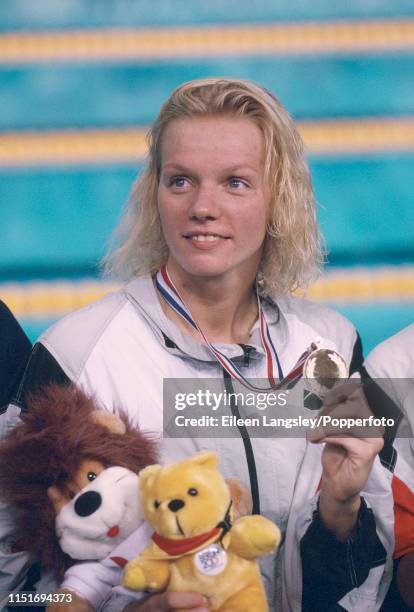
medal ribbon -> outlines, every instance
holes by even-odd
[[[231,377],[250,390],[257,392],[277,390],[294,383],[302,376],[303,366],[307,358],[317,347],[314,343],[301,355],[291,371],[287,376],[283,378],[283,373],[277,353],[271,338],[269,329],[257,291],[256,292],[258,306],[260,333],[267,363],[267,376],[271,387],[257,387],[250,383],[231,359],[210,343],[202,330],[192,317],[169,274],[166,265],[163,265],[155,278],[157,288],[167,303],[189,324],[200,334],[210,352]],[[274,361],[276,365],[280,382],[276,383],[274,376]]]

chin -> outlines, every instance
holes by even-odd
[[[218,277],[228,272],[232,268],[223,261],[223,258],[213,257],[187,257],[183,256],[182,258],[173,260],[169,262],[169,268],[173,274],[175,269],[179,275],[180,274],[196,277]]]
[[[168,267],[174,280],[174,272],[176,272],[177,276],[209,279],[219,279],[223,277],[231,278],[235,275],[248,276],[252,273],[254,276],[260,262],[261,254],[256,254],[241,259],[240,261],[223,253],[204,253],[196,254],[180,253],[180,257],[174,257],[170,252],[170,257],[168,263]]]
[[[211,266],[202,265],[196,266],[190,266],[186,265],[188,266],[183,267],[183,272],[187,275],[200,278],[210,279],[217,278],[221,277],[231,270],[228,268],[223,268],[223,266]]]

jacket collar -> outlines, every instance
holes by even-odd
[[[162,346],[170,353],[203,361],[214,362],[214,358],[205,346],[180,330],[171,320],[166,317],[161,307],[151,275],[137,277],[122,289],[127,298],[142,315],[151,326]],[[274,335],[277,327],[277,342],[280,348],[286,342],[287,334],[287,327],[284,315],[275,302],[268,300],[263,300],[262,304],[272,335]],[[261,358],[264,354],[258,320],[253,326],[250,340],[248,344],[254,348],[249,355],[253,359]],[[243,357],[243,349],[237,344],[219,344],[216,346],[230,358]]]

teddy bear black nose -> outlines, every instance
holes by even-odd
[[[185,506],[185,502],[179,499],[174,499],[168,504],[168,508],[173,512],[176,512]]]
[[[101,495],[95,491],[87,491],[78,497],[73,508],[78,516],[84,517],[92,515],[100,506],[102,502]]]

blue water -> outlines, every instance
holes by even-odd
[[[414,73],[414,53],[376,54],[364,56],[246,57],[189,58],[174,60],[115,63],[55,64],[2,67],[0,82],[0,96],[2,107],[0,118],[0,130],[103,126],[146,125],[153,120],[162,103],[175,87],[184,81],[209,76],[223,76],[251,79],[270,89],[278,97],[296,119],[304,119],[349,116],[405,115],[414,113],[414,79],[408,77]]]
[[[0,243],[0,278],[6,280],[26,268],[43,275],[61,275],[72,270],[85,273],[95,268],[106,249],[109,236],[119,219],[138,169],[134,165],[116,166],[107,165],[101,167],[0,170],[0,192],[2,235]],[[319,212],[319,218],[328,249],[331,263],[337,264],[409,263],[414,261],[414,206],[412,192],[412,178],[414,174],[414,154],[385,154],[362,158],[351,157],[310,159]]]
[[[303,20],[345,19],[400,16],[414,16],[414,8],[412,0],[346,0],[346,2],[334,2],[330,0],[259,0],[252,2],[244,2],[240,0],[198,0],[194,2],[187,0],[3,0],[0,4],[0,29],[33,29],[99,27],[160,25],[164,26],[238,22],[257,22]]]

